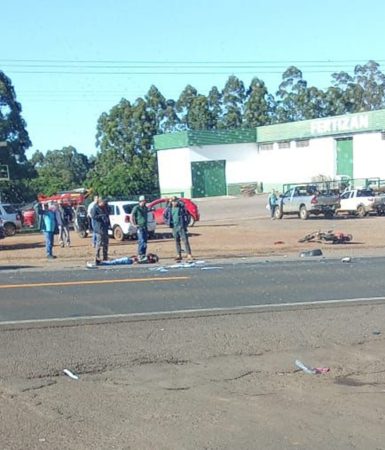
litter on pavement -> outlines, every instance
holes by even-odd
[[[64,369],[63,371],[66,375],[75,380],[78,380],[79,378],[79,376],[75,374],[68,369]]]
[[[302,257],[306,257],[319,256],[323,255],[321,249],[315,249],[313,250],[301,252],[299,256]]]
[[[313,368],[306,365],[299,360],[296,360],[295,362],[295,366],[299,369],[308,374],[324,374],[329,372],[331,368],[325,367]]]
[[[345,257],[340,260],[344,263],[350,263],[351,261],[351,257]]]

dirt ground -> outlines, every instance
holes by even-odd
[[[0,327],[0,446],[1,450],[48,449],[87,449],[179,450],[208,449],[212,450],[297,449],[385,449],[385,308],[381,303],[368,305],[309,307],[247,313],[120,321],[71,325],[49,324],[36,326]],[[240,257],[281,258],[298,258],[301,250],[321,247],[325,257],[384,255],[385,250],[384,217],[301,221],[295,217],[273,222],[266,216],[265,197],[251,198],[204,200],[200,202],[202,221],[191,229],[191,242],[195,256],[200,259]],[[24,266],[52,268],[81,266],[93,256],[89,239],[82,240],[74,236],[72,248],[55,248],[58,259],[48,263],[44,257],[43,239],[38,233],[5,239],[0,245],[0,267]],[[301,244],[296,241],[303,235],[318,229],[333,229],[353,234],[353,243],[344,245],[318,244]],[[174,255],[173,240],[167,237],[149,242],[149,250],[159,254],[162,262]],[[120,244],[111,242],[111,256],[131,255],[135,253],[137,243],[129,241]],[[294,363],[296,358],[314,367],[329,367],[331,372],[320,375],[310,375],[298,370]],[[64,367],[80,375],[79,380],[73,380],[63,374]],[[169,233],[163,227],[159,234]]]
[[[190,243],[195,257],[201,259],[216,259],[244,257],[297,257],[304,249],[321,248],[325,257],[385,255],[385,217],[370,216],[362,219],[341,217],[331,220],[315,217],[305,221],[290,216],[280,220],[271,220],[265,207],[266,195],[247,198],[215,198],[198,200],[202,220],[190,229]],[[39,233],[18,234],[0,241],[0,265],[12,266],[51,267],[62,267],[84,266],[86,262],[93,259],[93,251],[90,238],[81,239],[73,231],[71,234],[72,244],[70,248],[61,248],[56,244],[54,252],[58,259],[48,262],[45,257],[43,236]],[[337,245],[314,243],[301,244],[297,241],[305,235],[316,230],[326,231],[331,229],[353,235],[353,240],[350,244]],[[157,238],[149,241],[148,251],[159,255],[162,263],[175,256],[175,246],[169,229],[165,226],[157,226]],[[136,241],[130,239],[119,243],[110,238],[110,258],[135,255],[137,251]]]

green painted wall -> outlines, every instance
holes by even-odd
[[[307,139],[324,136],[331,136],[351,134],[359,132],[364,132],[381,131],[385,130],[385,110],[374,111],[310,120],[258,127],[257,130],[257,142],[259,143],[292,140]]]

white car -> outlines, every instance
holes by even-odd
[[[137,230],[135,225],[132,222],[131,212],[134,206],[138,205],[138,202],[134,201],[109,201],[108,204],[111,226],[110,234],[112,234],[115,239],[121,241],[126,238],[131,237],[136,237]],[[148,224],[147,226],[149,237],[153,237],[156,229],[156,223],[153,211],[148,211]]]
[[[16,231],[21,229],[22,226],[21,215],[15,208],[13,205],[0,203],[0,219],[2,219],[4,229],[6,236],[11,236],[15,235]]]

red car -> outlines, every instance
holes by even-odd
[[[155,219],[157,224],[164,224],[163,214],[168,202],[168,198],[161,198],[153,201],[147,204],[147,207],[152,209],[154,213]],[[179,200],[183,202],[188,213],[190,217],[190,221],[189,222],[190,226],[193,226],[195,222],[200,220],[200,216],[199,212],[198,205],[191,200],[186,198],[180,198]]]

